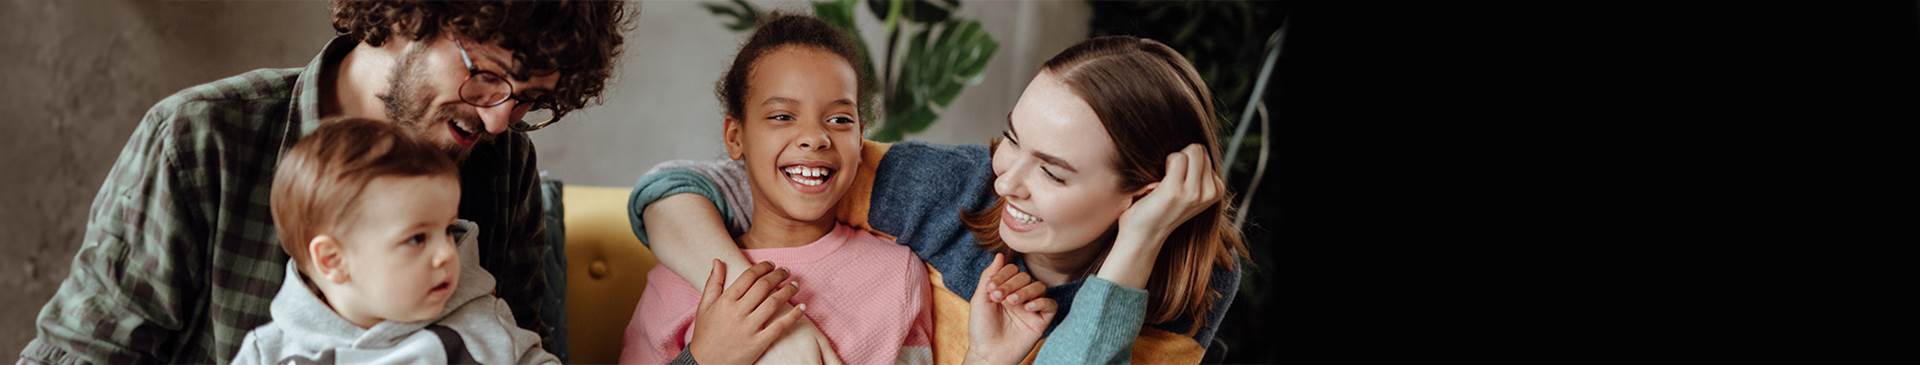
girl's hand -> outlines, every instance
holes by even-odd
[[[775,340],[779,339],[797,322],[804,318],[804,304],[782,313],[776,313],[798,291],[796,283],[784,283],[789,275],[785,269],[774,269],[772,264],[764,262],[755,264],[739,277],[732,286],[721,289],[726,271],[724,263],[715,259],[697,310],[694,337],[688,348],[696,362],[703,364],[727,365],[754,363]]]
[[[1046,286],[1019,269],[1018,265],[1008,264],[1004,255],[996,254],[993,263],[983,272],[970,301],[969,344],[965,362],[969,364],[1016,364],[1024,360],[1044,333],[1057,311],[1057,302],[1044,297]]]

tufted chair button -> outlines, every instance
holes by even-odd
[[[593,261],[589,267],[589,273],[592,278],[597,279],[604,279],[608,272],[607,264],[603,261]]]

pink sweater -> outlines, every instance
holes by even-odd
[[[768,261],[788,269],[801,288],[791,302],[808,304],[806,315],[814,321],[846,364],[930,363],[931,318],[926,267],[909,248],[842,224],[815,242],[799,247],[743,250],[750,262]],[[649,273],[648,282],[625,333],[621,364],[661,364],[673,359],[691,342],[695,314],[701,295],[695,286],[663,266],[657,266]]]

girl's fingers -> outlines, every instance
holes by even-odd
[[[725,263],[715,258],[712,262],[712,268],[706,281],[699,306],[702,310],[716,302],[723,290],[724,276],[726,272],[725,267]]]
[[[782,283],[790,276],[788,272],[785,268],[776,269],[769,273],[752,282],[752,286],[739,300],[740,303],[745,303],[749,311],[764,302],[768,295],[779,288]]]
[[[750,266],[741,276],[735,279],[732,286],[728,288],[725,293],[724,299],[738,299],[750,289],[751,284],[767,273],[771,272],[774,268],[772,264],[764,261]]]
[[[797,323],[804,316],[805,302],[787,311],[764,327],[756,336],[768,341],[775,339],[783,335]]]
[[[770,295],[746,316],[746,320],[750,323],[758,325],[764,323],[778,311],[781,306],[797,293],[797,285],[792,283],[788,283]]]

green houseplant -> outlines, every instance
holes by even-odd
[[[867,137],[875,141],[892,142],[924,130],[935,122],[942,111],[955,100],[966,87],[979,83],[989,60],[999,47],[998,42],[982,29],[978,21],[954,16],[960,5],[959,0],[867,0],[864,7],[884,21],[886,32],[885,48],[877,63],[865,42],[855,42],[861,55],[870,61],[859,71],[877,81],[883,114],[877,127],[870,128]],[[811,3],[814,15],[851,35],[861,35],[855,20],[862,2],[857,0],[825,0]],[[764,12],[744,0],[732,0],[728,2],[711,2],[702,4],[709,12],[729,19],[725,27],[736,32],[753,29]]]

